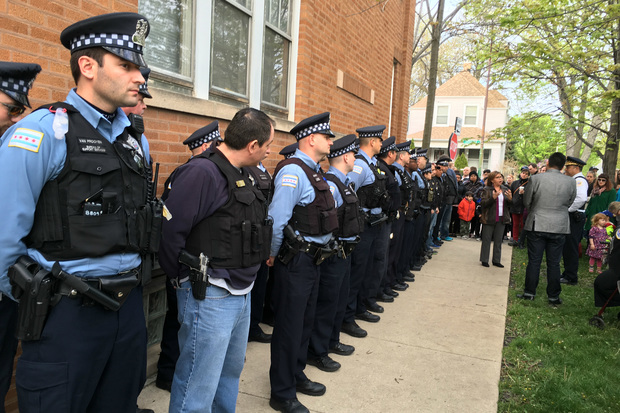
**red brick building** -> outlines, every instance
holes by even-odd
[[[385,123],[388,135],[397,135],[397,141],[405,140],[407,129],[407,110],[414,22],[415,0],[45,0],[0,0],[0,60],[39,63],[43,68],[30,94],[33,107],[56,100],[63,100],[73,84],[69,68],[69,52],[59,43],[59,34],[69,24],[94,15],[118,11],[136,11],[148,16],[152,30],[147,40],[146,59],[153,71],[149,83],[152,98],[145,114],[146,133],[154,160],[161,164],[160,185],[174,168],[188,158],[189,151],[180,143],[195,130],[216,119],[220,121],[222,133],[237,110],[248,105],[268,112],[277,122],[277,137],[265,166],[272,170],[279,159],[278,150],[295,140],[286,132],[303,118],[325,111],[332,112],[332,128],[339,136],[354,132],[357,127]]]

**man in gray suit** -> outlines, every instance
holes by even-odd
[[[570,234],[570,223],[568,210],[576,196],[576,187],[575,180],[560,173],[567,159],[562,153],[556,152],[549,157],[546,173],[532,176],[524,194],[524,204],[529,212],[524,228],[529,231],[527,237],[528,257],[529,261],[526,270],[525,286],[523,294],[516,297],[532,301],[536,294],[543,252],[546,252],[547,268],[547,295],[550,304],[555,305],[561,304],[560,263],[566,234]]]

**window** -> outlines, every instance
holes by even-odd
[[[476,106],[465,106],[464,125],[469,126],[476,126],[477,124],[477,119],[478,107]]]
[[[191,80],[192,21],[191,17],[192,5],[191,0],[139,0],[139,11],[148,18],[150,23],[150,30],[144,51],[145,59],[150,66],[165,74],[175,76],[185,80]]]
[[[435,124],[438,125],[448,125],[448,114],[449,108],[446,104],[446,106],[438,106],[436,107],[436,111]]]
[[[256,108],[267,108],[281,112],[287,111],[294,98],[289,83],[294,81],[294,68],[290,67],[295,63],[296,43],[293,38],[299,17],[300,0],[139,0],[139,11],[147,17],[152,24],[146,47],[146,60],[154,70],[153,77],[159,86],[200,98],[220,101],[236,105],[249,105]]]

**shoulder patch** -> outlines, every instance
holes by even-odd
[[[619,228],[616,232],[616,239],[619,239],[620,241],[620,230]]]
[[[42,132],[24,128],[17,128],[14,132],[9,141],[8,146],[13,147],[24,149],[37,153],[39,150],[40,146],[44,133]]]
[[[298,176],[294,175],[284,174],[281,179],[281,184],[282,186],[286,186],[294,188],[296,188],[298,184]]]
[[[576,179],[576,186],[579,186],[577,187],[584,185],[584,180],[582,180],[578,179],[577,181]]]
[[[359,175],[361,175],[363,168],[359,165],[354,165],[352,172],[357,173]]]
[[[334,196],[335,191],[335,187],[331,185],[329,185],[330,193],[331,191],[332,196]]]

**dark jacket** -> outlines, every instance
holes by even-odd
[[[511,187],[512,197],[512,201],[510,209],[511,214],[523,214],[524,212],[523,195],[519,193],[519,187],[522,186],[526,187],[529,181],[529,177],[527,180],[520,179],[512,183]]]
[[[485,186],[482,192],[480,204],[481,206],[481,211],[480,220],[482,224],[492,224],[496,223],[496,218],[497,200],[493,198],[494,186]],[[511,202],[504,194],[503,211],[503,215],[501,223],[508,224],[511,222],[510,215],[510,206]],[[502,193],[510,189],[503,185],[501,187]]]

